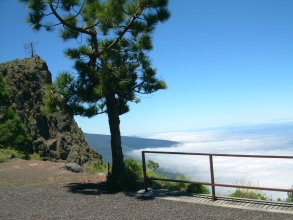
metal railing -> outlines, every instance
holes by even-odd
[[[245,186],[239,185],[223,184],[215,183],[214,178],[213,157],[217,156],[224,157],[240,157],[261,158],[270,158],[289,159],[293,159],[293,156],[280,156],[258,155],[249,155],[227,154],[218,154],[202,153],[198,153],[176,152],[154,151],[142,151],[143,174],[144,176],[144,185],[145,191],[148,191],[148,180],[158,180],[174,182],[178,182],[196,184],[206,185],[210,185],[211,186],[212,194],[212,198],[214,202],[216,199],[215,190],[215,186],[224,187],[243,188],[261,190],[275,191],[286,192],[292,192],[293,194],[293,189],[288,189],[272,188],[253,186]],[[146,153],[151,154],[170,154],[191,155],[208,156],[209,158],[210,170],[210,174],[211,182],[198,182],[185,180],[181,180],[167,179],[159,178],[147,177],[146,172],[146,166],[145,155]]]

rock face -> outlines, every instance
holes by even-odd
[[[43,157],[48,159],[53,158],[56,160],[65,160],[69,162],[74,162],[82,165],[91,160],[97,160],[101,161],[102,157],[100,153],[90,148],[85,140],[84,135],[80,128],[78,126],[73,117],[64,114],[60,109],[54,113],[45,115],[42,113],[43,105],[43,99],[46,89],[46,85],[52,83],[52,76],[45,61],[41,60],[41,58],[37,56],[21,60],[18,59],[13,61],[0,64],[0,73],[3,74],[5,82],[10,94],[10,98],[20,119],[27,127],[32,140],[30,148],[31,153],[38,153]]]

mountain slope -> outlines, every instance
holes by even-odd
[[[125,152],[129,150],[140,149],[148,148],[169,147],[178,144],[178,142],[163,140],[151,139],[134,137],[122,136],[121,138],[122,142],[123,152]],[[85,138],[87,142],[93,149],[97,149],[103,156],[103,161],[106,162],[110,162],[112,159],[111,152],[110,139],[110,135],[92,134],[84,133]]]

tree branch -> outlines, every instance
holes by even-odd
[[[67,27],[71,29],[72,30],[77,31],[82,33],[87,34],[91,36],[95,35],[93,34],[95,33],[85,30],[87,29],[81,28],[80,28],[73,26],[65,21],[66,20],[63,20],[53,7],[51,2],[50,5],[49,3],[50,8],[55,16],[61,23],[62,24]]]
[[[128,30],[133,23],[139,16],[141,12],[141,11],[138,10],[135,14],[132,19],[120,34],[107,48],[108,49],[110,49],[116,45],[121,39]]]

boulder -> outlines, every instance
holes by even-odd
[[[58,168],[61,169],[68,170],[73,172],[77,172],[79,173],[84,172],[82,168],[79,164],[75,163],[69,163],[62,165]]]

